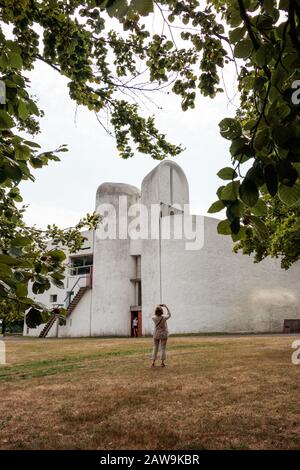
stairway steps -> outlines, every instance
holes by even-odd
[[[88,286],[84,287],[81,287],[77,293],[74,298],[69,305],[67,309],[67,316],[69,316],[75,308],[87,290],[88,290],[91,288]]]
[[[54,314],[48,321],[42,330],[39,335],[40,338],[45,338],[55,322],[57,318],[56,314]]]
[[[69,316],[75,308],[87,290],[91,288],[88,286],[85,287],[81,287],[69,305],[67,309],[67,316]],[[46,324],[42,330],[39,335],[40,338],[45,338],[49,332],[55,322],[57,318],[57,314],[53,314]]]

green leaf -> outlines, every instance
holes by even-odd
[[[239,26],[241,24],[242,20],[241,16],[239,11],[235,10],[232,8],[230,12],[229,19],[228,17],[228,21],[230,25],[230,26],[235,27]]]
[[[18,260],[17,259],[12,257],[8,255],[2,254],[0,254],[0,263],[5,265],[14,266],[18,264]]]
[[[298,173],[299,178],[300,180],[300,162],[296,163],[293,164],[293,165],[296,169]]]
[[[20,54],[16,52],[12,51],[9,51],[7,55],[9,64],[12,68],[21,69],[23,65],[22,59]]]
[[[240,226],[240,231],[239,229],[238,233],[233,233],[232,232],[231,237],[234,243],[245,238],[246,234],[246,227],[242,226]]]
[[[258,201],[259,193],[258,189],[255,183],[251,180],[247,178],[245,178],[240,186],[239,190],[239,194],[241,199],[246,205],[250,207],[254,206],[257,202]]]
[[[19,270],[15,270],[13,274],[13,280],[16,282],[21,283],[25,280],[25,276],[23,272]]]
[[[225,235],[229,235],[232,233],[230,225],[230,222],[226,219],[224,220],[219,222],[217,228],[217,232],[220,234]]]
[[[47,284],[46,282],[41,284],[42,283],[36,282],[35,281],[32,285],[32,290],[34,294],[41,294],[43,293],[50,288],[50,283],[48,282]]]
[[[262,199],[258,199],[257,203],[251,208],[252,213],[257,216],[266,216],[268,212],[267,206],[266,204]]]
[[[272,132],[272,137],[275,143],[281,147],[285,148],[289,148],[289,141],[291,136],[289,128],[279,125],[277,125],[273,127]]]
[[[26,145],[19,145],[15,147],[15,159],[21,161],[25,161],[29,159],[30,157],[31,152],[29,147]]]
[[[213,203],[208,210],[208,213],[216,213],[220,211],[225,207],[224,203],[220,200],[218,200]]]
[[[245,27],[238,27],[240,28],[235,28],[235,29],[230,31],[229,34],[229,36],[231,43],[235,43],[243,39],[244,35],[245,35],[246,29]]]
[[[267,80],[263,77],[256,77],[253,84],[253,89],[258,92],[258,91],[262,91],[265,85],[266,81]]]
[[[230,146],[230,152],[233,157],[235,157],[238,155],[243,154],[246,148],[246,143],[247,143],[244,138],[239,138],[234,140]]]
[[[256,64],[260,67],[262,67],[268,65],[271,61],[273,57],[274,51],[272,44],[263,44],[256,52],[254,58]]]
[[[288,160],[284,159],[278,161],[276,167],[279,181],[285,185],[288,186],[293,186],[297,180],[298,178],[298,173],[297,171]]]
[[[236,172],[233,168],[229,167],[224,167],[226,168],[221,169],[217,174],[218,177],[224,180],[230,180],[234,179],[238,176]]]
[[[238,138],[242,135],[242,131],[241,124],[236,119],[230,118],[225,118],[219,123],[220,131],[221,136],[228,140],[233,140]]]
[[[216,192],[217,195],[219,199],[221,199],[221,195],[222,191],[225,187],[225,185],[221,185],[223,186],[220,186]]]
[[[60,280],[58,280],[52,277],[51,279],[53,284],[57,287],[63,289],[65,287],[64,282],[63,282]]]
[[[273,197],[277,194],[278,186],[278,180],[277,173],[275,167],[271,164],[269,164],[265,166],[264,171],[263,171],[266,184],[269,194]]]
[[[29,115],[29,111],[27,106],[25,102],[22,100],[20,100],[18,106],[18,115],[21,120],[25,120],[27,119]]]
[[[238,192],[240,183],[239,181],[233,181],[225,186],[222,190],[221,193],[221,199],[227,201],[231,201],[236,200],[238,196]]]
[[[289,116],[291,112],[291,108],[289,107],[287,103],[283,102],[282,104],[281,102],[277,108],[277,114],[279,118],[283,120],[288,116]]]
[[[263,221],[260,218],[253,215],[250,215],[248,216],[249,220],[255,229],[257,233],[259,238],[263,240],[268,238],[269,234],[267,227]]]
[[[1,273],[0,275],[6,277],[4,276],[8,276],[11,277],[12,275],[12,270],[8,264],[6,264],[0,263],[0,273]]]
[[[240,219],[241,216],[243,211],[243,205],[239,200],[235,200],[227,206],[226,213],[226,215],[229,221],[231,222],[235,221],[236,218]]]
[[[253,144],[255,149],[257,150],[261,150],[269,143],[270,137],[269,129],[267,128],[264,129],[256,133]]]
[[[15,187],[16,188],[13,188],[9,191],[8,196],[13,199],[17,202],[22,202],[22,197],[20,196],[19,189]]]
[[[8,63],[8,58],[6,53],[3,51],[0,56],[0,66],[2,70],[5,70],[7,68],[9,61]]]
[[[30,147],[35,148],[41,148],[41,147],[38,143],[30,141],[25,140],[24,143],[25,144]]]
[[[40,114],[40,112],[37,106],[33,100],[29,100],[28,104],[29,112],[36,115],[37,116],[41,115]]]
[[[16,236],[11,242],[12,245],[14,246],[21,247],[25,246],[30,245],[32,241],[29,237],[25,237],[21,235],[16,235]]]
[[[153,0],[132,0],[131,2],[131,6],[133,6],[138,13],[143,16],[147,16],[149,13],[153,12]]]
[[[22,172],[18,166],[17,166],[6,164],[4,168],[5,173],[7,177],[8,178],[14,181],[15,184],[18,184],[21,180],[23,175]]]
[[[14,122],[13,120],[7,112],[2,109],[0,111],[0,130],[4,130],[12,128],[14,126]]]
[[[60,262],[65,260],[66,258],[66,257],[65,253],[61,250],[52,250],[48,252],[47,255],[50,256],[53,260],[58,261]]]
[[[43,317],[41,311],[36,308],[32,307],[28,312],[25,317],[26,325],[30,328],[35,328],[41,324],[42,322],[43,324]]]
[[[107,11],[110,17],[115,17],[119,19],[120,19],[126,15],[128,11],[128,6],[126,1],[124,0],[111,0],[105,3],[107,3]]]
[[[240,218],[236,218],[230,222],[230,227],[232,235],[233,234],[235,234],[239,233],[240,229]]]
[[[30,160],[30,162],[33,168],[42,168],[46,163],[41,159],[43,158],[37,157],[31,157]]]
[[[26,284],[20,284],[22,283],[18,284],[17,284],[15,292],[18,297],[27,297],[28,293],[28,289]]]
[[[300,182],[297,182],[294,186],[290,187],[285,185],[281,183],[279,185],[278,191],[278,195],[281,201],[285,204],[289,206],[291,206],[297,203],[300,199]]]
[[[7,48],[11,51],[12,51],[16,52],[20,54],[21,53],[21,49],[17,42],[12,40],[7,40],[6,43]]]
[[[253,45],[251,40],[249,39],[244,39],[237,43],[234,49],[234,55],[236,58],[240,58],[245,59],[249,57],[250,56],[253,49]]]
[[[253,182],[258,188],[262,186],[265,182],[265,180],[263,170],[263,166],[256,160],[253,165],[247,172],[245,177]]]

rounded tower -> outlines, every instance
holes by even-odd
[[[104,183],[99,186],[96,195],[96,213],[100,214],[102,220],[95,234],[94,253],[93,292],[91,310],[91,335],[130,335],[130,305],[134,303],[134,287],[130,280],[134,276],[135,260],[130,254],[130,240],[128,236],[128,208],[140,202],[140,190],[133,186],[121,183]]]

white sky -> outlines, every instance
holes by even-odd
[[[46,168],[34,170],[35,182],[23,182],[21,187],[24,203],[29,205],[25,221],[43,228],[49,223],[55,223],[64,228],[73,225],[86,213],[94,210],[96,188],[103,182],[122,182],[140,187],[143,177],[159,163],[149,156],[138,154],[130,160],[123,160],[117,155],[114,138],[107,135],[96,119],[94,113],[80,106],[75,119],[76,105],[68,96],[67,80],[45,64],[39,63],[31,74],[32,92],[38,97],[40,106],[45,112],[45,116],[41,121],[41,134],[34,139],[42,145],[42,150],[52,150],[62,144],[68,144],[69,152],[60,154],[62,162],[52,162]],[[160,130],[166,134],[172,143],[182,143],[186,150],[174,160],[182,167],[189,181],[191,212],[199,214],[205,214],[211,203],[217,199],[215,193],[222,181],[215,175],[219,169],[230,164],[228,142],[219,135],[218,123],[222,118],[234,115],[234,109],[228,102],[225,93],[219,94],[215,100],[199,98],[195,110],[181,111],[180,98],[171,94],[167,95],[159,92],[151,97],[163,108],[161,112],[152,107],[151,112],[156,114],[156,119]],[[234,73],[229,70],[226,82],[232,83]],[[233,89],[227,91],[231,97],[235,94]]]

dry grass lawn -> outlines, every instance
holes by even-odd
[[[291,344],[295,336],[245,336],[239,337],[213,336],[170,337],[168,348],[168,368],[150,369],[151,338],[123,339],[90,338],[86,339],[6,339],[8,365],[0,365],[0,449],[272,449],[300,449],[300,366],[291,365]]]

